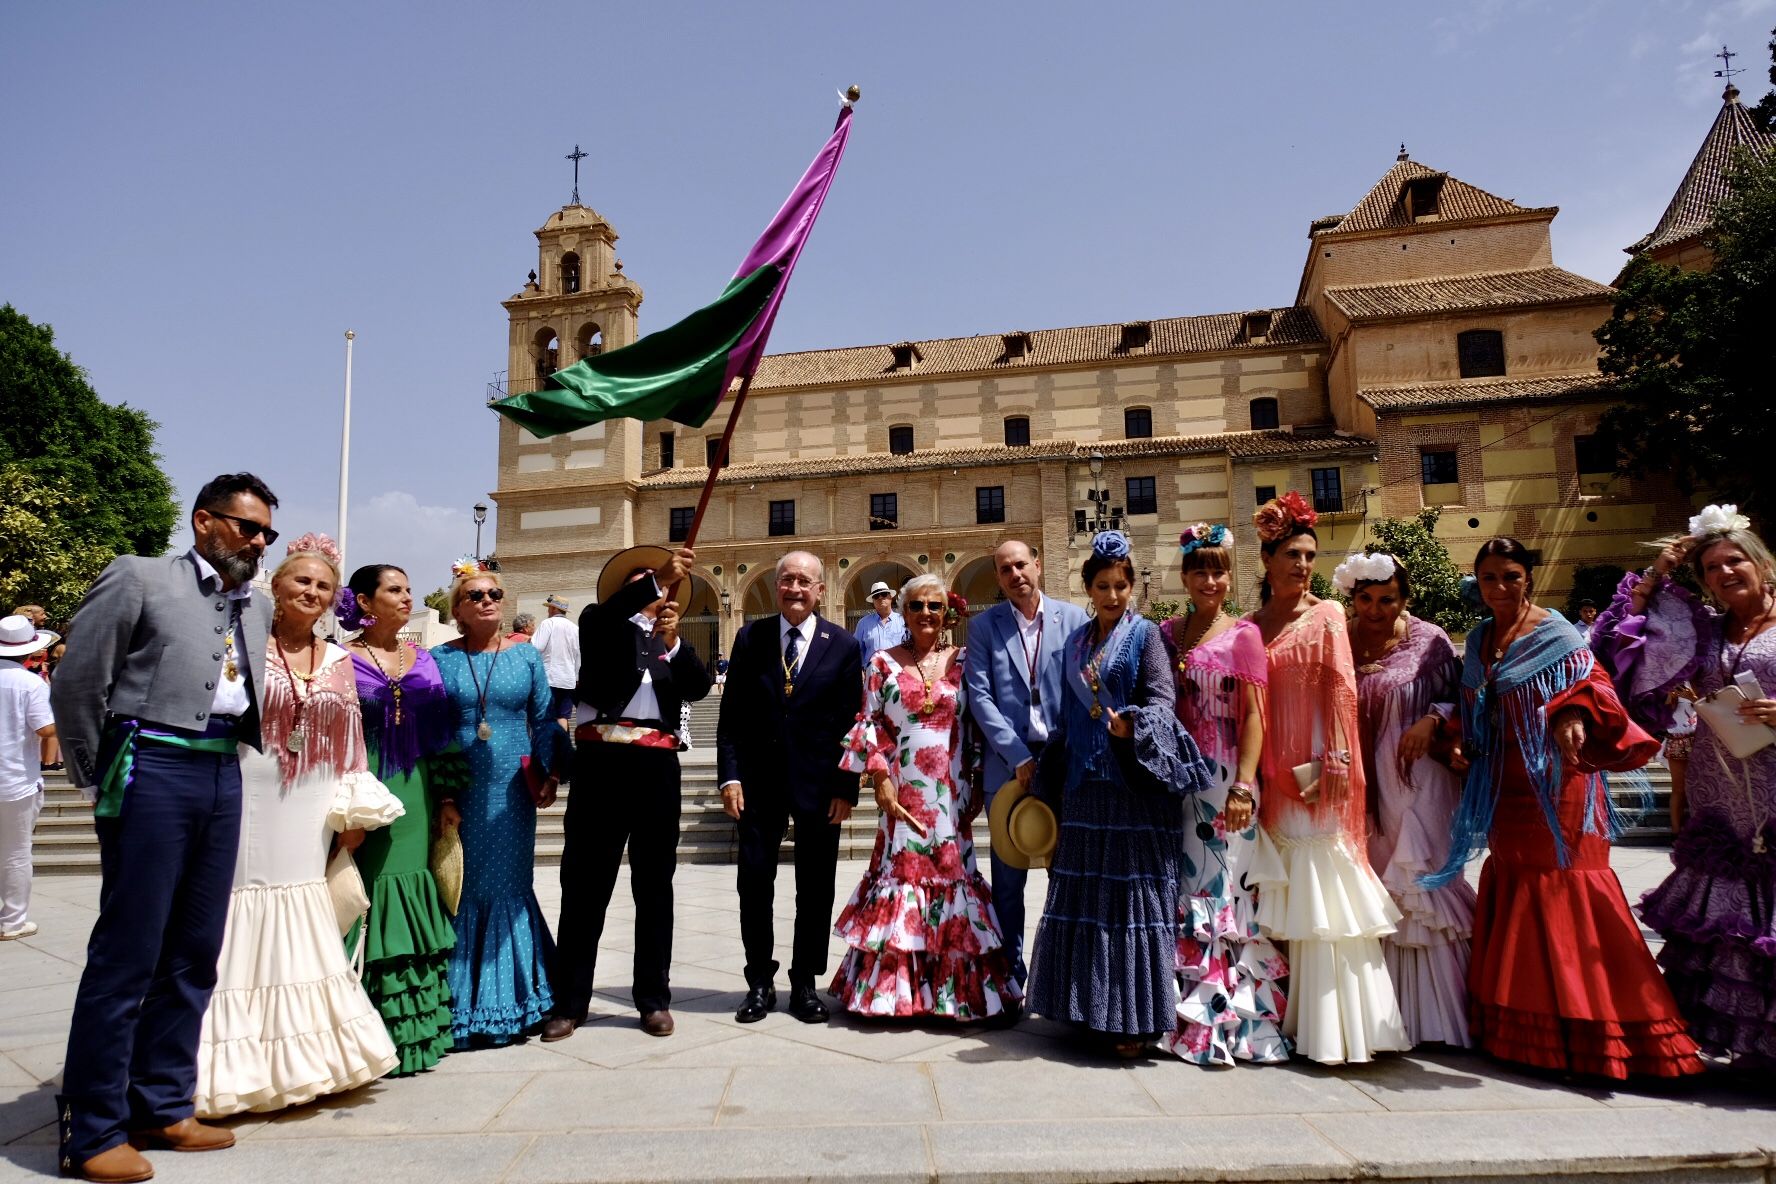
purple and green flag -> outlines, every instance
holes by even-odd
[[[829,139],[745,259],[720,298],[676,323],[620,349],[586,358],[552,375],[546,389],[507,396],[491,406],[538,437],[548,437],[614,418],[667,419],[698,428],[707,421],[735,380],[750,377],[758,366],[788,282],[830,188],[849,136],[851,108],[846,104]]]

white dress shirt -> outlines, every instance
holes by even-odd
[[[1026,741],[1031,744],[1045,743],[1048,738],[1038,687],[1041,674],[1041,650],[1043,638],[1045,603],[1039,592],[1035,613],[1032,618],[1026,619],[1016,605],[1012,604],[1012,615],[1018,630],[1025,664],[1018,670],[1032,690]]]
[[[34,797],[41,785],[41,741],[38,730],[52,723],[48,683],[14,659],[0,658],[0,803]],[[29,831],[24,838],[28,849]]]
[[[663,728],[671,733],[677,731],[676,722],[663,720],[659,701],[652,684],[651,671],[644,667],[637,690],[626,704],[619,718],[631,720],[660,720]],[[636,613],[629,618],[630,622],[642,629],[644,633],[651,635],[656,625],[656,620],[645,613]],[[577,706],[576,721],[596,721],[599,717],[598,709],[581,701]],[[674,645],[663,655],[669,661],[676,655],[682,642],[675,639]]]
[[[548,683],[555,690],[572,690],[577,686],[581,659],[578,626],[565,615],[547,617],[538,627],[531,641],[543,659]]]
[[[779,672],[783,667],[783,660],[786,654],[789,636],[792,629],[798,632],[801,636],[794,669],[798,674],[805,662],[815,631],[816,622],[814,614],[810,613],[799,625],[791,625],[787,618],[779,613],[779,639],[778,652]],[[719,788],[724,789],[730,785],[741,784],[735,780],[723,781]]]
[[[210,711],[211,716],[243,716],[250,710],[251,704],[247,688],[246,674],[247,662],[241,648],[242,631],[240,625],[242,609],[251,596],[252,584],[248,580],[225,592],[227,599],[236,603],[230,606],[230,624],[234,637],[234,655],[238,675],[231,681],[224,673],[228,659],[226,650],[215,681],[216,688]],[[189,553],[200,576],[200,586],[206,594],[213,595],[223,592],[221,575],[194,547]],[[251,656],[255,665],[262,667],[267,660],[265,653]]]

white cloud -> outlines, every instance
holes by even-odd
[[[354,568],[367,563],[391,563],[404,568],[418,594],[447,583],[450,565],[456,558],[474,551],[475,528],[469,508],[422,504],[411,492],[391,490],[374,495],[367,503],[354,502],[348,522],[348,564]],[[482,532],[483,551],[493,550],[494,524],[492,508]]]

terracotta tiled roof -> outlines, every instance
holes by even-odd
[[[1433,383],[1367,388],[1359,390],[1359,397],[1378,411],[1421,410],[1519,402],[1547,402],[1608,397],[1612,381],[1601,373],[1557,377],[1468,379]]]
[[[1406,182],[1417,179],[1441,179],[1437,200],[1438,220],[1443,223],[1522,213],[1557,213],[1556,207],[1536,208],[1524,207],[1411,160],[1403,159],[1397,162],[1350,212],[1334,225],[1321,228],[1328,218],[1314,222],[1313,237],[1320,238],[1377,229],[1413,226],[1416,220],[1408,217],[1405,202]]]
[[[1025,446],[1000,445],[924,450],[906,454],[875,453],[726,466],[717,478],[718,485],[762,481],[821,478],[1054,461],[1084,463],[1094,449],[1109,460],[1147,456],[1176,456],[1225,453],[1239,461],[1310,453],[1374,452],[1374,441],[1335,434],[1329,426],[1296,431],[1270,430],[1094,442],[1048,441]],[[642,477],[638,485],[645,488],[698,487],[706,480],[708,469],[699,467],[661,470]]]
[[[1134,357],[1155,359],[1195,353],[1317,345],[1324,339],[1308,309],[1291,307],[1266,310],[1272,320],[1264,342],[1249,342],[1242,337],[1246,313],[1227,313],[1130,323],[1148,326],[1145,344],[1128,345],[1123,323],[895,343],[914,346],[919,359],[910,369],[894,369],[896,346],[886,344],[770,355],[763,359],[753,384],[753,390],[857,385],[889,380],[1050,365],[1121,361]],[[1018,335],[1028,338],[1024,356],[1012,356],[1006,338]]]
[[[1528,270],[1477,273],[1450,278],[1427,279],[1375,285],[1350,285],[1326,288],[1325,293],[1331,303],[1352,320],[1466,310],[1534,306],[1609,298],[1614,289],[1557,267]]]
[[[1776,150],[1776,135],[1760,131],[1740,102],[1738,89],[1729,85],[1723,96],[1722,107],[1665,212],[1652,232],[1625,250],[1636,255],[1697,236],[1711,225],[1715,209],[1729,191],[1725,174],[1737,149],[1748,147],[1765,154]]]

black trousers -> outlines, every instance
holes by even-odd
[[[560,871],[562,897],[553,980],[554,1014],[578,1020],[586,1014],[592,994],[599,942],[626,846],[628,850],[632,894],[635,904],[635,943],[632,996],[641,1013],[666,1009],[671,1001],[669,982],[673,927],[673,882],[680,825],[681,785],[677,753],[671,750],[594,742],[577,745],[565,822],[565,844]]]
[[[774,958],[774,890],[780,847],[790,818],[794,819],[794,861],[796,893],[793,952],[789,973],[791,985],[813,985],[825,973],[831,928],[840,827],[829,822],[825,811],[805,814],[791,809],[787,802],[765,800],[749,796],[738,824],[739,851],[738,886],[741,909],[741,930],[746,959],[745,976],[750,986],[771,985],[779,964]]]

